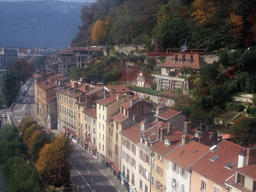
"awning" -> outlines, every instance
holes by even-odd
[[[91,147],[93,150],[97,150],[97,147],[94,145],[93,145]]]
[[[119,175],[127,182],[129,182],[129,179],[127,178],[122,174]]]
[[[105,159],[106,161],[107,162],[111,164],[113,163],[111,160],[106,157]]]
[[[65,131],[70,134],[74,136],[76,136],[76,134],[69,129],[67,128],[66,127]]]
[[[120,170],[113,164],[112,163],[112,168],[116,173],[120,173]]]

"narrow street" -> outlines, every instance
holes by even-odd
[[[70,167],[72,182],[73,183],[80,186],[80,191],[88,191],[113,192],[119,192],[124,191],[126,190],[113,175],[107,167],[97,160],[91,156],[79,146],[73,145],[73,148],[72,153],[68,159],[68,164],[69,162]]]

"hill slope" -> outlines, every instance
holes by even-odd
[[[0,47],[37,47],[64,48],[68,46],[73,38],[75,37],[78,31],[78,26],[81,25],[80,15],[80,11],[83,5],[90,5],[90,3],[67,2],[55,1],[21,1],[17,2],[0,2]]]

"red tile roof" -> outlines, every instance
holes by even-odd
[[[43,81],[37,84],[37,86],[44,90],[52,89],[57,87],[57,86],[55,82],[51,82],[44,80],[46,81]]]
[[[167,155],[164,157],[176,164],[182,167],[183,168],[188,170],[190,165],[196,161],[198,159],[209,151],[209,147],[197,142],[193,141],[192,141],[186,145],[182,145],[178,147],[172,151]]]
[[[168,120],[173,117],[181,113],[182,112],[177,111],[167,108],[164,112],[157,114],[156,113],[156,117],[158,117],[162,119]]]
[[[254,165],[250,165],[248,166],[235,169],[236,171],[242,174],[250,177],[255,180],[256,180],[256,164],[252,164]]]
[[[234,173],[234,169],[237,168],[238,160],[238,155],[242,152],[240,151],[245,149],[245,148],[241,146],[226,140],[222,140],[217,146],[216,150],[212,151],[210,151],[207,153],[195,163],[191,166],[190,166],[192,170],[215,182],[223,186],[225,186],[225,180],[232,176]],[[234,162],[235,164],[234,168],[229,169],[225,167],[229,162]],[[214,162],[210,159],[214,157],[220,157]]]
[[[91,108],[87,109],[83,111],[85,114],[95,118],[97,117],[96,110],[94,108]]]
[[[108,85],[104,87],[110,92],[113,93],[129,93],[132,91],[130,90],[125,86],[123,85]]]
[[[120,105],[122,107],[126,109],[129,109],[131,107],[131,103],[132,101],[130,100],[133,100],[134,104],[140,101],[141,101],[141,99],[137,97],[134,97],[129,100]]]
[[[129,118],[124,115],[120,113],[116,113],[118,114],[113,115],[111,118],[116,121],[120,123],[121,123],[127,119]]]
[[[51,96],[47,98],[47,101],[51,101],[57,98],[55,97],[57,96]]]
[[[158,65],[163,68],[175,68],[190,67],[194,69],[195,69],[199,70],[202,66],[206,64],[206,63],[200,55],[195,53],[177,53],[173,55],[164,63]],[[183,55],[187,56],[186,57],[186,60],[183,62],[179,61],[182,60],[183,60]],[[188,62],[189,59],[190,61],[190,56],[193,56],[193,60],[192,62]],[[175,60],[175,55],[178,55],[178,60]]]
[[[55,81],[53,80],[57,79],[61,77],[59,74],[55,74],[57,75],[54,75],[47,77],[47,80],[51,81]]]
[[[108,105],[113,102],[116,101],[117,96],[116,95],[116,94],[113,95],[104,99],[97,100],[96,102],[100,104],[105,106]],[[120,95],[117,97],[121,98],[125,96],[124,94]]]

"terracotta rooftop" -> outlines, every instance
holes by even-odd
[[[139,122],[133,126],[121,132],[122,135],[127,138],[135,144],[140,142],[140,134],[143,133],[146,135],[144,136],[150,136],[150,140],[155,140],[157,136],[157,130],[159,125],[165,124],[166,123],[155,121],[153,122],[148,124],[148,128],[145,129],[147,130],[142,131],[141,129],[141,125],[142,121],[140,122]]]
[[[141,101],[141,99],[137,97],[134,97],[129,100],[121,104],[120,106],[126,109],[129,109],[131,106],[131,102],[133,102],[133,104],[134,104]]]
[[[194,69],[195,69],[199,70],[202,66],[206,64],[206,63],[200,55],[196,53],[177,53],[173,55],[164,63],[158,65],[163,68],[175,68],[190,67]],[[175,55],[178,55],[178,59],[175,59]],[[191,60],[191,55],[193,58],[192,62]],[[184,61],[183,56],[185,56],[185,60]]]
[[[59,74],[54,75],[50,76],[47,78],[48,79],[46,80],[53,81],[61,77]]]
[[[110,92],[113,93],[129,93],[132,91],[130,90],[125,86],[123,85],[108,85],[104,87]]]
[[[117,98],[116,94],[113,95],[104,99],[97,100],[96,102],[100,104],[105,106],[108,105],[113,102],[116,101]],[[126,95],[122,94],[118,96],[120,98],[124,97]]]
[[[100,86],[97,86],[93,88],[86,92],[85,95],[92,95],[96,93],[104,90],[104,88]]]
[[[118,114],[113,115],[112,118],[114,120],[120,123],[121,123],[127,119],[129,118],[124,115],[120,113],[116,113]]]
[[[178,111],[177,111],[167,108],[164,112],[157,114],[156,113],[156,117],[158,117],[165,120],[168,120],[173,117],[176,116],[176,115],[182,113]]]
[[[167,158],[169,160],[185,169],[189,170],[189,166],[202,156],[204,155],[209,151],[209,147],[195,141],[191,141],[186,145],[182,145],[178,147],[172,151],[167,155],[164,157]]]
[[[201,158],[193,164],[193,165],[189,167],[194,171],[211,180],[225,187],[225,180],[232,176],[235,172],[233,170],[237,168],[238,160],[238,155],[242,152],[240,151],[245,149],[245,148],[241,146],[226,140],[223,140],[213,149],[209,151]],[[229,168],[226,167],[231,167]]]
[[[252,164],[254,165],[245,166],[247,167],[236,168],[235,171],[236,171],[242,174],[250,177],[255,180],[256,180],[256,164]]]
[[[55,97],[57,96],[50,96],[52,97],[48,97],[47,100],[47,101],[51,101],[57,98]]]
[[[37,84],[37,86],[44,90],[53,89],[51,88],[56,88],[57,86],[55,82],[50,82],[46,80],[44,81],[43,81]]]
[[[94,108],[91,108],[87,109],[83,111],[85,114],[95,118],[97,117],[96,110]]]

